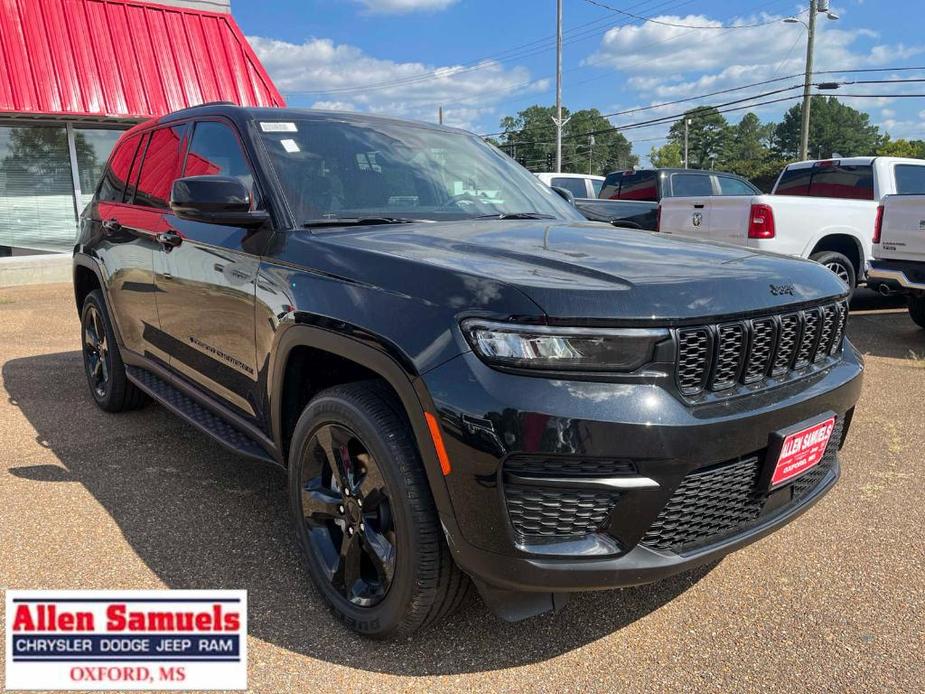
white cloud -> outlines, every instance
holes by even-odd
[[[367,111],[431,121],[435,120],[438,106],[443,104],[446,124],[473,129],[483,116],[494,115],[497,102],[510,98],[512,94],[540,92],[548,89],[548,80],[532,80],[529,71],[522,67],[506,68],[498,62],[486,61],[476,66],[437,66],[414,62],[398,62],[372,57],[357,47],[317,38],[297,44],[261,37],[248,37],[249,41],[277,86],[290,104],[304,104],[323,109]]]
[[[372,12],[386,14],[399,14],[418,11],[436,11],[445,9],[456,2],[458,0],[355,0],[363,5]]]

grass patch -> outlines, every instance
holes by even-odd
[[[5,305],[14,303],[14,300],[12,299],[0,296],[0,305]]]

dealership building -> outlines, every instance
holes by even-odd
[[[230,0],[161,0],[158,4],[128,0],[1,0],[0,5],[0,255],[24,255],[36,252],[68,252],[73,248],[77,217],[93,194],[102,169],[120,132],[145,119],[201,103],[221,100],[252,106],[281,106],[285,103],[230,13]]]

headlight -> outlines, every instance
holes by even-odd
[[[473,349],[485,361],[502,366],[555,370],[631,372],[651,361],[655,345],[670,335],[665,329],[603,329],[537,326],[494,322],[477,319],[468,319],[462,322],[462,329]]]

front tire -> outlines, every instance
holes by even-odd
[[[925,295],[915,295],[908,298],[909,315],[915,323],[922,328],[925,329]]]
[[[337,617],[356,633],[379,639],[402,637],[449,614],[460,604],[468,591],[469,582],[450,556],[415,441],[394,396],[381,382],[368,381],[334,387],[319,394],[310,402],[296,424],[290,450],[289,481],[291,515],[299,548],[313,581]]]
[[[93,290],[85,298],[81,313],[81,333],[83,357],[85,372],[92,397],[100,408],[108,412],[121,412],[141,408],[147,401],[147,396],[127,379],[125,368],[103,297],[99,290]]]
[[[844,255],[840,253],[832,251],[823,251],[810,256],[810,259],[824,266],[838,276],[841,280],[847,284],[850,291],[853,292],[857,284],[857,270],[851,260]]]

